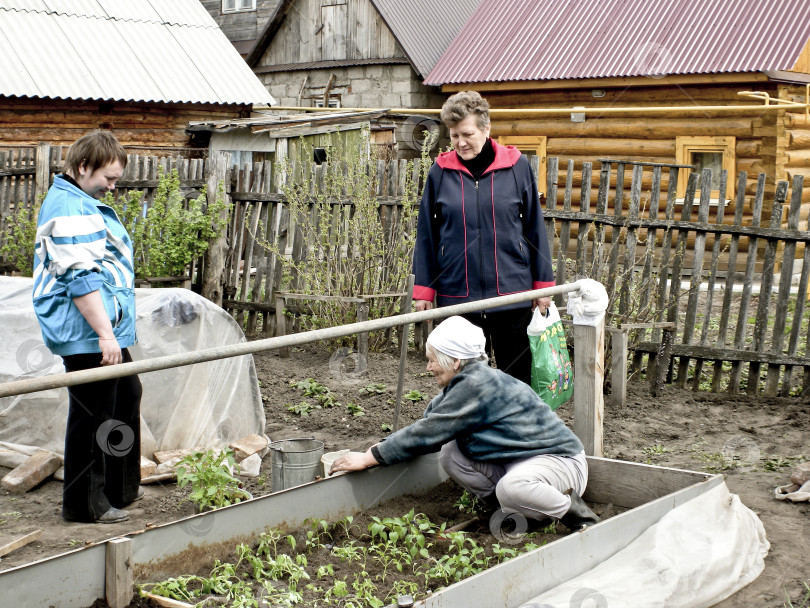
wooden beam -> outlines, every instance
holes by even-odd
[[[109,608],[126,608],[133,598],[134,580],[132,564],[132,541],[128,538],[116,538],[106,542],[105,573],[105,596]]]
[[[42,530],[36,530],[0,547],[0,556],[6,555],[14,551],[39,539],[42,534]]]
[[[205,268],[202,287],[202,296],[221,307],[222,303],[225,265],[228,248],[227,231],[223,231],[216,241],[211,243],[205,255]],[[219,187],[220,183],[225,183],[225,191],[223,195],[228,202],[228,185],[227,175],[230,164],[230,153],[217,151],[209,163],[209,173],[207,177],[207,199],[209,205],[214,205],[220,192]],[[225,219],[229,212],[228,208],[221,210],[221,218]]]
[[[627,384],[627,332],[620,329],[608,327],[607,330],[611,338],[611,393],[610,404],[616,407],[624,408],[626,404]]]
[[[586,455],[602,457],[603,447],[603,429],[604,407],[603,387],[604,375],[604,346],[605,326],[604,319],[596,326],[574,324],[574,331],[574,432],[584,445]]]

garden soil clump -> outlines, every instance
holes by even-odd
[[[789,597],[796,607],[801,604],[805,581],[810,581],[810,504],[781,502],[773,498],[773,488],[788,483],[791,466],[810,455],[810,405],[804,397],[766,398],[758,396],[698,393],[669,386],[653,400],[646,383],[630,381],[626,407],[605,406],[605,457],[725,474],[729,488],[762,519],[771,547],[762,576],[719,606],[783,607]],[[393,422],[398,366],[398,353],[371,353],[366,374],[356,378],[352,372],[353,358],[336,357],[325,347],[310,345],[292,349],[289,359],[272,352],[255,355],[267,421],[266,434],[273,440],[312,437],[325,442],[325,452],[346,449],[362,451],[389,434]],[[191,491],[172,484],[148,485],[145,498],[128,509],[132,516],[129,521],[105,526],[63,522],[60,516],[62,483],[50,480],[19,497],[0,489],[0,546],[39,528],[44,532],[39,540],[2,558],[0,571],[194,514],[193,504],[183,501]],[[411,396],[401,404],[400,427],[420,418],[428,400],[438,392],[434,379],[425,372],[425,357],[420,353],[409,354],[403,392]],[[246,488],[254,497],[270,493],[270,456],[264,458],[259,478],[246,479]],[[448,498],[441,500],[432,522],[461,521],[463,516]],[[298,386],[309,378],[329,390],[330,399],[306,395]],[[421,498],[413,504],[396,505],[394,517],[400,517],[410,510],[425,511],[425,501]],[[569,401],[557,413],[571,426],[573,408]],[[9,472],[0,466],[0,476]]]

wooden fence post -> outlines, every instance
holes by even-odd
[[[132,564],[132,541],[128,538],[116,538],[106,542],[105,575],[105,594],[107,603],[110,608],[124,608],[132,602],[134,578]]]
[[[222,234],[215,241],[210,244],[205,256],[205,267],[202,288],[202,296],[222,307],[223,297],[224,274],[228,249],[228,239],[227,230],[223,230]],[[216,152],[209,162],[207,180],[207,200],[209,205],[215,203],[219,190],[219,184],[224,182],[224,198],[228,202],[230,186],[227,176],[230,165],[230,154],[226,152]],[[225,219],[228,213],[228,209],[223,209],[220,216]]]
[[[35,193],[32,205],[36,203],[40,198],[45,196],[50,184],[50,164],[51,148],[50,144],[43,142],[39,142],[37,146],[36,155]]]
[[[604,374],[604,348],[605,324],[604,318],[595,326],[574,323],[574,432],[583,444],[586,455],[601,457],[603,452],[603,430],[604,408],[603,386]]]
[[[628,354],[627,345],[627,331],[620,328],[606,328],[611,338],[611,372],[610,376],[611,382],[611,404],[619,408],[624,408],[626,404],[627,384],[627,358]]]

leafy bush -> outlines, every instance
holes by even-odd
[[[192,492],[187,500],[196,504],[199,509],[209,507],[214,509],[243,501],[250,498],[249,494],[241,488],[241,482],[232,475],[231,471],[235,466],[233,450],[227,449],[223,451],[209,450],[205,452],[196,451],[180,460],[177,470],[177,477],[178,487],[182,488],[191,483]]]
[[[22,274],[29,277],[33,275],[33,265],[35,252],[34,247],[39,213],[44,197],[40,197],[33,208],[16,206],[14,212],[7,217],[5,241],[0,249],[0,254]]]

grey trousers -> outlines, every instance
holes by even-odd
[[[559,519],[570,509],[571,499],[562,493],[571,488],[580,495],[585,491],[588,475],[586,458],[583,452],[573,457],[550,455],[540,455],[523,459],[516,459],[505,464],[476,461],[468,458],[459,450],[456,441],[450,441],[441,448],[440,463],[449,476],[465,489],[481,498],[487,497],[494,491],[502,509],[507,513],[518,512],[528,519],[541,520],[547,518]]]

